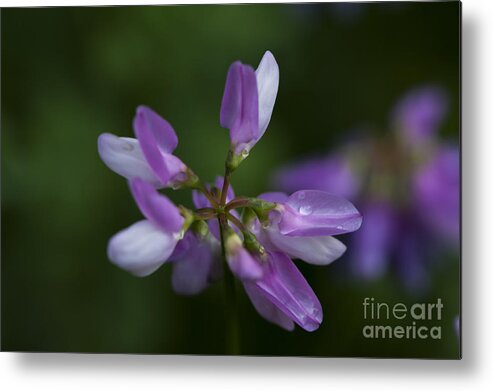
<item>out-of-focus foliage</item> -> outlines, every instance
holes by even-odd
[[[124,180],[108,170],[99,159],[95,142],[99,133],[112,132],[122,136],[132,136],[131,121],[137,104],[148,104],[170,121],[181,139],[176,153],[206,181],[221,171],[229,139],[227,131],[219,128],[219,108],[228,65],[238,59],[255,66],[266,48],[274,52],[282,73],[279,94],[269,130],[239,170],[233,184],[237,194],[270,191],[269,174],[293,159],[324,152],[339,144],[351,130],[388,121],[388,108],[408,88],[430,82],[442,86],[451,95],[451,112],[442,130],[442,137],[459,141],[459,3],[436,3],[206,6],[12,9],[2,10],[2,97],[2,349],[9,350],[222,354],[225,350],[223,285],[217,284],[198,297],[180,297],[171,292],[169,267],[140,280],[108,263],[105,244],[112,234],[140,218]],[[415,302],[395,280],[385,279],[368,285],[339,278],[336,267],[319,268],[298,264],[320,299],[325,315],[321,328],[313,334],[298,330],[290,334],[262,320],[241,292],[242,349],[244,354],[427,357],[457,357],[458,345],[451,322],[459,309],[459,261],[451,258],[423,302],[440,296],[445,304],[442,341],[364,340],[360,331],[363,323],[361,302],[366,296],[389,302]],[[190,205],[189,192],[168,193],[174,201]]]

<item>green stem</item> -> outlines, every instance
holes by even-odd
[[[236,298],[235,279],[227,264],[226,255],[224,236],[224,225],[227,224],[224,214],[218,217],[220,229],[221,248],[225,274],[225,288],[226,312],[227,333],[228,331],[227,340],[227,349],[229,354],[234,355],[240,355],[239,320],[238,307]]]

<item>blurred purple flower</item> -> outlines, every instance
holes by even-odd
[[[460,188],[460,159],[458,147],[448,145],[438,147],[431,159],[427,162],[414,173],[413,180],[413,196],[416,210],[420,217],[426,225],[432,227],[437,234],[451,242],[457,242],[459,239]]]
[[[442,144],[436,136],[447,109],[447,101],[445,93],[437,87],[424,87],[410,92],[397,105],[392,114],[392,123],[396,128],[398,142],[366,139],[359,143],[353,142],[336,154],[303,162],[280,169],[274,179],[282,190],[291,192],[303,189],[323,190],[361,203],[365,224],[351,237],[350,268],[354,275],[367,279],[377,279],[391,269],[397,272],[407,289],[414,292],[420,292],[428,287],[430,255],[437,250],[444,250],[457,245],[459,238],[460,186],[460,172],[459,151],[457,146]],[[362,167],[353,161],[355,156],[366,163]],[[289,220],[283,225],[285,234],[289,226]],[[361,142],[367,147],[361,148]],[[394,267],[390,268],[391,261]]]
[[[294,192],[301,189],[315,189],[325,191],[332,194],[336,194],[342,197],[352,199],[358,192],[360,185],[359,181],[355,176],[353,172],[349,161],[341,154],[334,154],[327,157],[311,159],[297,164],[291,164],[279,171],[275,179],[276,186],[288,192]]]
[[[405,141],[414,145],[418,145],[429,140],[435,136],[447,112],[448,107],[446,95],[442,89],[434,86],[421,87],[411,91],[401,100],[397,104],[393,111],[391,120],[394,128]]]

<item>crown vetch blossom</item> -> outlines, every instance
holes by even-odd
[[[101,158],[109,168],[128,179],[140,178],[150,183],[157,188],[172,187],[177,187],[195,180],[195,176],[180,159],[172,154],[178,143],[177,135],[169,123],[151,109],[145,106],[138,106],[133,123],[134,132],[137,139],[120,137],[107,133],[100,135],[98,139],[98,149]]]
[[[148,276],[166,262],[172,264],[172,286],[176,293],[189,295],[201,292],[213,281],[224,275],[228,301],[234,298],[234,276],[241,281],[253,305],[261,316],[287,330],[292,330],[296,324],[308,331],[315,331],[323,320],[322,307],[317,297],[291,259],[298,258],[316,265],[327,265],[342,255],[347,247],[332,236],[357,230],[361,224],[362,216],[350,202],[322,191],[306,190],[289,195],[281,193],[266,193],[256,198],[236,197],[230,182],[233,173],[265,131],[270,121],[278,89],[279,69],[272,53],[266,51],[257,70],[238,62],[233,63],[228,72],[221,109],[220,124],[230,130],[231,143],[223,177],[217,176],[214,185],[205,184],[173,153],[178,143],[178,139],[171,125],[148,107],[139,106],[133,123],[136,139],[118,137],[111,134],[102,134],[98,140],[99,154],[109,168],[128,179],[131,192],[145,219],[116,234],[108,243],[108,257],[116,265],[137,276]],[[194,210],[175,205],[156,189],[167,187],[192,189]],[[218,259],[219,247],[222,254],[222,263]]]
[[[459,236],[460,190],[460,158],[458,146],[439,141],[438,132],[447,111],[447,98],[445,92],[434,86],[427,86],[411,90],[397,103],[391,114],[392,129],[387,138],[353,140],[327,157],[317,158],[290,165],[278,171],[275,180],[281,190],[292,192],[308,188],[327,191],[358,201],[366,222],[352,237],[349,254],[349,268],[354,275],[367,279],[377,279],[390,270],[396,271],[406,287],[413,292],[424,290],[429,282],[427,267],[433,252],[443,251],[458,244]]]
[[[270,121],[278,90],[279,82],[279,70],[277,62],[271,52],[267,51],[264,55],[256,71],[250,65],[245,65],[238,61],[233,63],[229,68],[221,106],[220,123],[222,127],[230,129],[232,158],[231,164],[235,167],[247,156],[252,148],[264,134]]]

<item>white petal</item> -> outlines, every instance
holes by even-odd
[[[337,239],[331,236],[303,237],[290,237],[282,235],[279,231],[277,227],[270,227],[267,231],[267,235],[271,243],[281,251],[285,253],[292,258],[297,258],[311,264],[320,265],[327,265],[340,257],[346,251],[346,246]]]
[[[256,71],[259,106],[259,131],[261,135],[264,133],[267,128],[270,121],[277,94],[279,85],[279,67],[273,55],[270,51],[266,51]]]
[[[106,165],[112,170],[125,178],[130,179],[138,177],[148,182],[157,187],[162,187],[161,183],[148,164],[136,139],[120,137],[107,133],[99,135],[98,142],[98,150],[101,158]]]
[[[169,257],[173,251],[177,243],[177,239],[171,235],[165,233],[148,220],[142,220],[119,232],[110,239],[108,246],[108,257],[112,263],[129,272],[137,276],[142,277],[149,275],[160,267]]]

